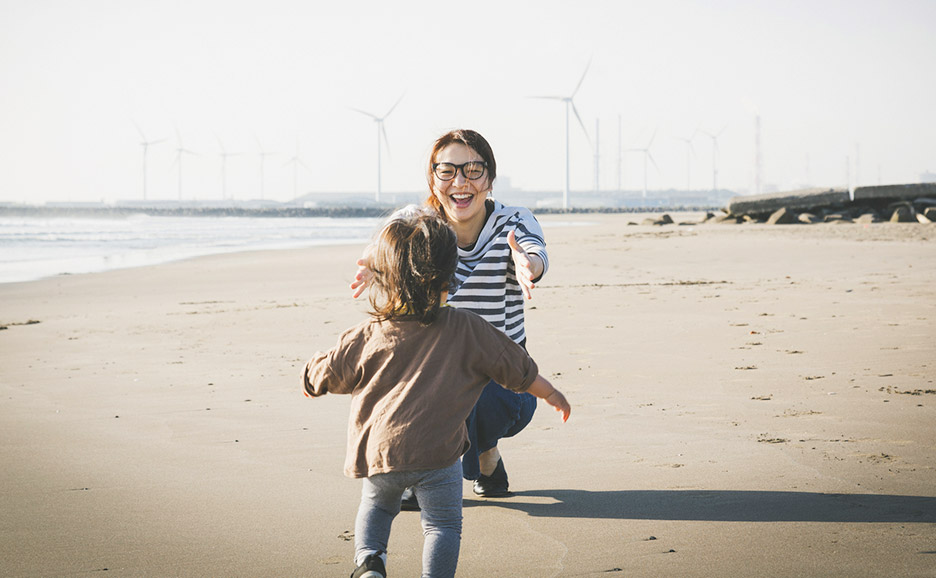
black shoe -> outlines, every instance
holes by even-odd
[[[502,460],[500,458],[494,471],[490,476],[480,475],[478,479],[474,482],[473,490],[476,495],[483,497],[503,497],[509,495],[509,487],[507,474]]]
[[[411,488],[406,488],[402,496],[401,507],[401,511],[420,511],[420,507],[415,494]]]
[[[386,578],[386,572],[384,563],[378,553],[369,555],[365,558],[362,564],[355,569],[350,578]]]

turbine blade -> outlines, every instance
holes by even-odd
[[[571,105],[574,114],[585,135],[585,136],[591,146],[591,141],[587,130],[573,102],[570,100],[569,102]]]
[[[652,144],[655,139],[657,132],[658,128],[655,128],[650,140],[647,145],[645,149],[649,150]]]
[[[387,112],[383,117],[383,119],[387,118],[393,111],[397,106],[398,105],[405,95],[405,90],[404,92],[394,104]]]
[[[139,125],[134,121],[130,121],[133,123],[141,137],[144,142],[146,142],[146,137]]]
[[[555,96],[529,96],[526,98],[534,99],[538,99],[557,100],[561,101],[565,100],[565,97]]]
[[[571,94],[570,98],[574,97],[578,91],[589,69],[592,60],[590,59],[575,89]]]
[[[380,122],[380,127],[381,135],[383,136],[384,142],[387,148],[387,153],[389,158],[391,155],[390,150],[390,146],[386,131],[383,122]]]
[[[359,109],[351,107],[349,107],[351,111],[352,110],[370,117],[375,120],[379,121],[380,119],[375,115],[369,112]]]
[[[650,153],[647,149],[646,154],[648,158],[656,169],[659,174],[660,170],[659,167]]]

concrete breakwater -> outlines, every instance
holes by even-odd
[[[723,214],[707,219],[722,222],[764,222],[770,224],[782,224],[832,222],[851,222],[868,223],[885,221],[930,223],[936,221],[936,183],[891,185],[856,188],[852,196],[846,188],[816,188],[762,195],[734,197],[728,204]]]

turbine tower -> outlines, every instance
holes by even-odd
[[[265,175],[264,171],[265,159],[268,156],[275,155],[275,153],[266,152],[259,138],[255,134],[255,139],[258,145],[260,165],[260,200],[264,200],[265,196]]]
[[[646,200],[648,191],[648,166],[647,162],[650,161],[659,172],[659,168],[652,156],[650,152],[650,147],[651,147],[656,135],[656,128],[645,148],[628,149],[635,152],[642,152],[644,155],[644,169],[643,192],[643,199]]]
[[[565,178],[562,204],[563,208],[569,208],[570,175],[570,151],[569,147],[570,125],[569,110],[573,112],[590,145],[591,143],[586,128],[574,104],[574,98],[581,86],[590,66],[590,60],[577,85],[570,95],[566,96],[538,96],[534,98],[553,100],[557,100],[565,104]]]
[[[855,188],[861,186],[860,179],[860,145],[856,140],[855,145],[855,158],[854,165],[855,169],[854,184]]]
[[[619,193],[622,189],[622,142],[621,119],[621,115],[618,115],[618,136],[617,159],[617,190]]]
[[[216,137],[221,151],[220,155],[221,159],[221,173],[222,195],[222,200],[227,200],[226,183],[226,169],[227,157],[232,156],[237,156],[241,153],[228,153],[225,148],[219,136],[216,133]]]
[[[594,169],[595,173],[594,178],[594,191],[597,193],[600,189],[600,158],[599,145],[600,141],[599,136],[599,120],[597,117],[595,122],[596,128],[595,127],[594,159]]]
[[[381,187],[381,136],[386,145],[389,153],[389,143],[384,126],[384,121],[393,111],[405,95],[401,95],[394,105],[381,117],[379,117],[369,112],[355,108],[350,109],[372,118],[375,121],[377,133],[377,187],[375,197],[375,202],[380,203]]]
[[[178,199],[181,203],[183,199],[182,174],[183,175],[182,159],[184,154],[196,154],[194,152],[184,148],[179,130],[176,128],[175,130],[177,137],[178,146],[176,150],[176,157],[173,165],[178,167]]]
[[[143,148],[142,170],[143,192],[143,201],[147,201],[147,155],[149,146],[160,143],[165,141],[167,139],[161,139],[153,141],[148,141],[141,128],[134,122],[135,127],[140,135],[142,140],[140,144]]]
[[[298,170],[300,166],[310,173],[313,172],[300,157],[300,151],[299,140],[297,136],[296,143],[295,155],[286,162],[283,166],[293,165],[293,199],[298,198]]]
[[[755,149],[754,172],[754,193],[759,195],[762,191],[762,163],[761,140],[761,119],[759,113],[755,113]]]
[[[726,127],[722,127],[718,132],[714,134],[705,131],[701,131],[711,138],[713,145],[712,149],[713,163],[713,193],[717,194],[718,188],[717,184],[718,176],[718,138],[724,131]]]
[[[697,128],[689,138],[684,138],[680,137],[678,138],[687,144],[687,186],[686,190],[687,192],[691,190],[691,157],[696,155],[692,143],[699,131]]]

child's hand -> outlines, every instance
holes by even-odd
[[[563,394],[559,390],[555,390],[543,399],[558,412],[561,412],[562,416],[562,420],[565,424],[569,417],[571,412],[571,407]]]

